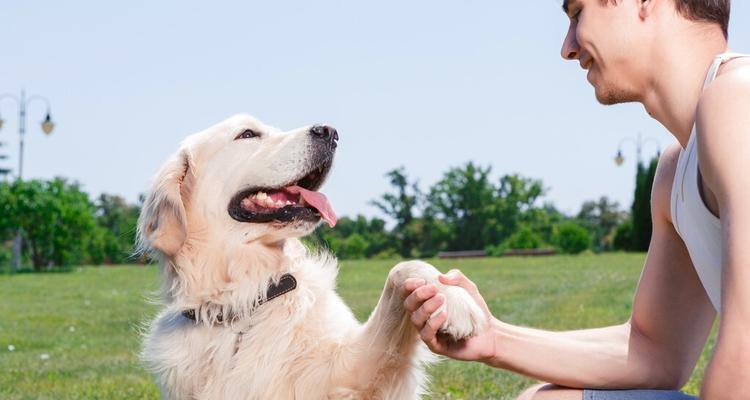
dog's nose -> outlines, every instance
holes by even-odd
[[[339,135],[335,128],[328,125],[314,125],[310,130],[310,132],[314,138],[320,139],[334,143],[339,140]]]

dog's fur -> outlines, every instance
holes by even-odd
[[[418,277],[439,285],[449,317],[441,329],[457,339],[473,335],[483,322],[483,312],[461,288],[442,286],[437,281],[438,271],[428,264],[416,261],[400,263],[391,270],[377,306],[365,324],[360,324],[335,292],[336,262],[332,256],[308,251],[297,238],[312,232],[317,221],[299,220],[263,223],[240,222],[228,216],[227,205],[233,196],[250,187],[282,187],[308,172],[319,157],[308,127],[284,133],[244,114],[236,116],[185,139],[176,155],[166,163],[156,175],[139,220],[139,246],[159,257],[163,276],[163,309],[150,324],[141,355],[155,374],[165,399],[416,399],[425,393],[424,363],[433,360],[404,311],[398,288],[408,277]],[[271,282],[277,282],[283,273],[291,273],[299,283],[297,289],[259,306]],[[236,141],[237,134],[250,128],[261,137]],[[196,322],[181,315],[183,310],[196,310]],[[219,313],[232,319],[217,320]]]

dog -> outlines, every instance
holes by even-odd
[[[162,275],[162,309],[149,324],[143,340],[142,358],[157,379],[164,399],[417,399],[426,393],[425,365],[435,360],[411,324],[398,291],[406,278],[420,278],[437,285],[446,298],[443,306],[449,315],[440,330],[457,341],[472,336],[481,328],[484,320],[483,312],[464,289],[439,284],[437,269],[421,261],[401,262],[390,271],[377,306],[364,324],[360,324],[335,291],[337,268],[335,257],[323,251],[308,250],[299,239],[312,232],[323,219],[333,227],[337,220],[329,201],[318,190],[330,172],[339,138],[337,130],[322,124],[283,132],[247,115],[237,115],[187,138],[155,176],[138,220],[138,247],[158,258]]]

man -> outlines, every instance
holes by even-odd
[[[550,383],[533,387],[520,394],[522,399],[682,399],[693,398],[677,391],[687,382],[704,346],[718,311],[721,317],[718,339],[702,383],[701,399],[750,399],[750,58],[717,55],[726,51],[730,0],[565,0],[563,8],[571,22],[562,50],[563,58],[579,61],[601,104],[612,104],[637,101],[643,104],[648,114],[663,124],[680,143],[661,155],[652,193],[653,234],[642,275],[635,295],[631,319],[619,326],[567,332],[550,332],[513,326],[492,317],[475,285],[457,270],[440,277],[441,283],[461,286],[470,292],[486,312],[487,327],[475,337],[460,343],[449,343],[435,333],[445,319],[445,312],[431,317],[444,300],[433,285],[410,279],[401,290],[405,305],[430,350],[460,360],[479,361]],[[606,389],[661,389],[611,391]]]

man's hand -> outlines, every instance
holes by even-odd
[[[477,335],[464,340],[454,341],[439,331],[447,317],[446,311],[434,314],[444,302],[445,298],[434,284],[427,284],[421,279],[407,279],[399,290],[401,296],[404,300],[404,307],[411,315],[411,321],[419,332],[421,338],[434,353],[442,355],[459,360],[487,362],[496,355],[494,328],[497,322],[492,316],[484,300],[478,291],[476,285],[467,278],[458,270],[453,269],[447,274],[438,276],[442,284],[460,287],[467,291],[483,311],[486,319],[482,329]]]

